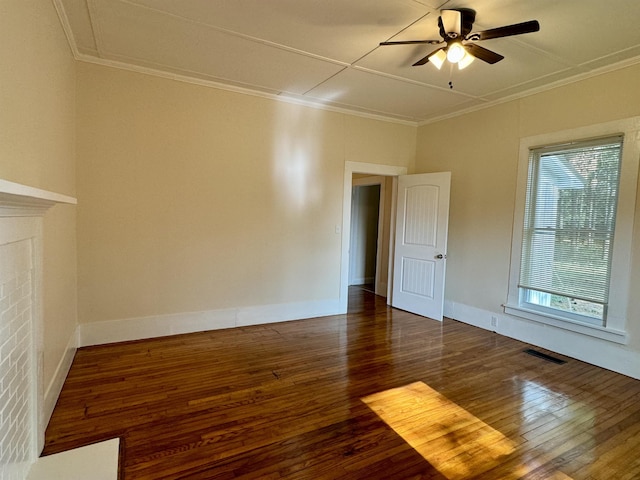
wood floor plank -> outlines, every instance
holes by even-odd
[[[640,381],[553,353],[538,349],[568,362],[559,366],[523,352],[529,345],[448,319],[441,323],[387,307],[383,299],[361,289],[351,287],[348,315],[181,335],[79,349],[46,432],[45,455],[119,436],[122,440],[123,480],[173,479],[307,479],[311,480],[404,479],[517,479],[602,480],[640,478]]]

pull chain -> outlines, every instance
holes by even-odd
[[[448,84],[450,89],[453,89],[453,84],[452,80],[454,64],[452,63],[450,63],[449,80]]]

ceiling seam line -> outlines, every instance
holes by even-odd
[[[172,17],[191,24],[196,25],[225,34],[253,42],[310,58],[345,67],[351,65],[347,62],[326,57],[275,42],[255,37],[249,35],[202,22],[148,6],[139,4],[133,1],[127,0],[119,0],[122,2],[140,8],[152,11],[160,15]]]
[[[420,21],[435,12],[434,11],[433,9],[428,7],[429,11],[426,14],[422,15],[418,18],[394,34],[390,37],[388,37],[386,41],[390,41],[393,38],[401,34]]]
[[[349,68],[349,66],[345,66],[344,68],[324,79],[323,80],[307,90],[301,95],[306,95],[313,90],[327,82],[335,77]]]
[[[91,28],[91,30],[96,48],[97,55],[101,58],[104,58],[104,52],[102,37],[97,21],[96,16],[98,16],[97,9],[94,0],[85,0],[85,4],[87,8],[87,11]]]
[[[421,87],[455,94],[476,100],[485,100],[483,96],[478,96],[458,91],[451,92],[450,88],[440,87],[436,85],[423,83],[419,81],[382,72],[358,66],[353,66],[352,68],[361,72],[386,78]]]

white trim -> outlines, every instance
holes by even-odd
[[[79,346],[87,346],[180,334],[272,323],[335,315],[339,313],[339,301],[334,299],[293,303],[243,307],[225,309],[129,318],[86,323],[80,324]]]
[[[393,301],[393,274],[395,262],[395,242],[396,220],[397,205],[398,185],[398,176],[392,178],[390,217],[389,251],[388,253],[389,263],[388,268],[387,291],[387,305],[392,305]]]
[[[62,27],[73,55],[76,60],[79,58],[79,53],[73,32],[70,25],[66,12],[62,4],[62,0],[52,0],[53,4]]]
[[[48,201],[54,203],[77,204],[77,200],[75,198],[61,194],[36,188],[21,184],[12,182],[6,180],[0,179],[0,194],[7,194],[21,197],[21,199],[28,197],[34,200],[38,200]]]
[[[416,127],[418,122],[390,116],[391,114],[369,112],[328,104],[321,101],[308,98],[301,98],[286,92],[269,92],[253,89],[248,86],[229,84],[216,80],[212,80],[160,70],[156,68],[145,67],[114,60],[103,59],[84,54],[79,54],[76,60],[83,62],[137,73],[215,89],[237,93],[316,109],[339,113],[397,124]]]
[[[346,313],[348,306],[349,264],[350,229],[351,221],[352,179],[353,173],[360,173],[372,175],[389,176],[394,177],[407,174],[407,167],[358,162],[346,161],[343,182],[343,209],[341,263],[340,291],[339,304],[339,313]],[[392,211],[392,221],[394,215]]]
[[[32,299],[32,352],[30,352],[32,370],[30,382],[31,386],[32,411],[31,454],[29,463],[33,462],[41,452],[44,446],[45,431],[50,414],[51,404],[55,402],[51,395],[54,391],[55,385],[51,383],[49,395],[45,401],[43,360],[44,352],[44,323],[42,301],[42,273],[43,265],[42,218],[48,209],[57,203],[76,204],[78,200],[68,196],[0,179],[0,216],[4,222],[0,234],[0,244],[21,240],[30,240],[32,247],[34,277]]]
[[[39,458],[32,466],[26,480],[52,480],[56,479],[73,480],[117,480],[119,476],[120,437],[104,441]]]
[[[87,13],[89,21],[93,35],[94,44],[96,48],[96,52],[99,57],[102,57],[104,52],[102,46],[103,42],[102,38],[103,36],[101,31],[100,24],[97,20],[98,15],[98,8],[96,4],[95,0],[85,0],[86,5],[87,9]]]
[[[596,325],[569,320],[565,318],[557,317],[547,314],[541,315],[539,311],[528,309],[518,305],[505,305],[505,313],[552,326],[590,336],[617,343],[624,344],[628,343],[628,336],[626,332],[610,328],[607,328]]]
[[[29,450],[25,465],[30,465],[38,456],[44,443],[44,434],[46,425],[43,421],[42,409],[43,401],[43,372],[41,360],[42,356],[42,333],[43,329],[42,310],[42,241],[42,217],[33,215],[5,215],[0,221],[0,246],[23,241],[28,243],[29,255],[28,259],[31,275],[31,285],[30,306],[31,314],[25,323],[30,337],[28,356],[28,377],[29,393],[28,404],[24,406],[29,409],[29,420],[28,431]],[[0,377],[0,383],[8,386],[7,391],[11,392],[22,379],[7,383],[5,378]],[[0,197],[0,211],[4,209],[4,202]],[[24,374],[20,370],[19,375]]]
[[[77,199],[68,196],[0,179],[0,217],[16,217],[43,216],[47,210],[57,203],[72,204],[77,204]]]
[[[50,419],[63,386],[65,380],[68,374],[78,347],[80,329],[78,325],[70,337],[62,356],[57,366],[53,376],[45,390],[43,408],[43,416],[44,424],[47,425]]]
[[[298,104],[314,108],[412,126],[422,126],[474,112],[564,86],[632,66],[640,63],[640,56],[628,59],[587,72],[579,74],[538,87],[533,88],[496,100],[486,101],[487,94],[479,97],[474,95],[462,94],[469,98],[475,99],[484,103],[448,114],[421,120],[407,120],[404,116],[387,113],[375,113],[359,111],[354,108],[340,107],[325,104],[320,100],[313,100],[290,97],[284,92],[267,93],[246,87],[240,87],[223,83],[219,81],[207,80],[197,78],[129,64],[124,62],[103,59],[79,52],[67,15],[61,0],[52,0],[74,57],[76,60],[155,76],[249,95],[258,96],[288,103]],[[349,65],[335,60],[317,56],[312,54],[250,37],[254,40],[315,58],[319,58],[337,65],[384,77],[392,78],[405,83],[417,85],[442,91],[440,87],[406,78],[358,66]],[[495,91],[489,95],[496,95]]]
[[[374,284],[375,287],[375,277],[355,277],[351,278],[349,283],[352,285],[359,285]]]
[[[371,111],[326,104],[322,100],[310,98],[302,98],[286,92],[279,91],[267,92],[258,90],[249,86],[242,86],[225,83],[221,80],[204,79],[196,77],[197,72],[193,72],[194,76],[189,76],[187,72],[180,74],[132,64],[122,61],[102,58],[79,52],[62,0],[52,0],[72,53],[76,60],[84,62],[182,82],[222,90],[270,99],[276,101],[305,106],[311,108],[346,114],[354,116],[415,127],[419,124],[414,120],[408,120],[402,116],[383,112],[375,113]],[[253,40],[307,56],[320,59],[347,68],[351,68],[350,64],[318,56],[280,45],[249,37]],[[403,82],[416,84],[431,88],[439,88],[399,77]],[[99,55],[100,46],[97,38],[95,38],[96,46]],[[381,72],[375,72],[380,76],[389,76]],[[237,36],[237,32],[232,32]]]
[[[593,78],[630,67],[640,63],[640,55],[632,58],[628,59],[587,72],[578,74],[570,77],[537,87],[532,88],[509,96],[471,107],[448,114],[442,115],[417,122],[417,126],[423,126],[464,115],[531,96]],[[488,95],[494,95],[500,92],[494,92]],[[479,101],[487,96],[478,98]]]
[[[623,345],[591,336],[586,336],[566,329],[497,312],[485,310],[452,301],[445,301],[445,317],[449,318],[512,338],[607,369],[635,378],[640,380],[640,352],[633,351]],[[495,319],[496,325],[492,327],[491,320]],[[593,355],[594,350],[599,355]]]
[[[173,80],[208,87],[300,105],[308,107],[409,126],[419,127],[446,120],[538,94],[547,91],[625,68],[640,63],[640,56],[630,59],[590,72],[581,74],[543,86],[530,89],[498,100],[488,101],[483,97],[476,97],[466,94],[465,96],[485,103],[447,114],[422,120],[409,120],[400,115],[382,112],[376,113],[358,110],[355,106],[351,108],[325,104],[322,100],[309,98],[300,98],[286,92],[278,92],[270,93],[248,87],[224,83],[221,81],[204,79],[184,74],[179,74],[148,67],[138,66],[121,61],[104,59],[85,54],[78,53],[75,58],[79,61]],[[401,77],[391,76],[382,72],[375,72],[376,75],[395,79],[403,82],[437,90],[441,90],[438,86],[417,82]],[[358,67],[354,69],[367,71]],[[366,72],[374,74],[371,70]]]

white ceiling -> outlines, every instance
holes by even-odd
[[[258,92],[410,122],[426,122],[575,79],[640,61],[640,0],[221,0],[55,0],[77,59],[124,65]],[[430,64],[412,68],[412,64],[436,48],[428,45],[378,46],[384,40],[439,39],[437,20],[441,8],[471,7],[477,11],[473,32],[535,19],[541,23],[540,32],[483,41],[479,44],[506,57],[492,66],[476,59],[466,70],[437,69]]]

